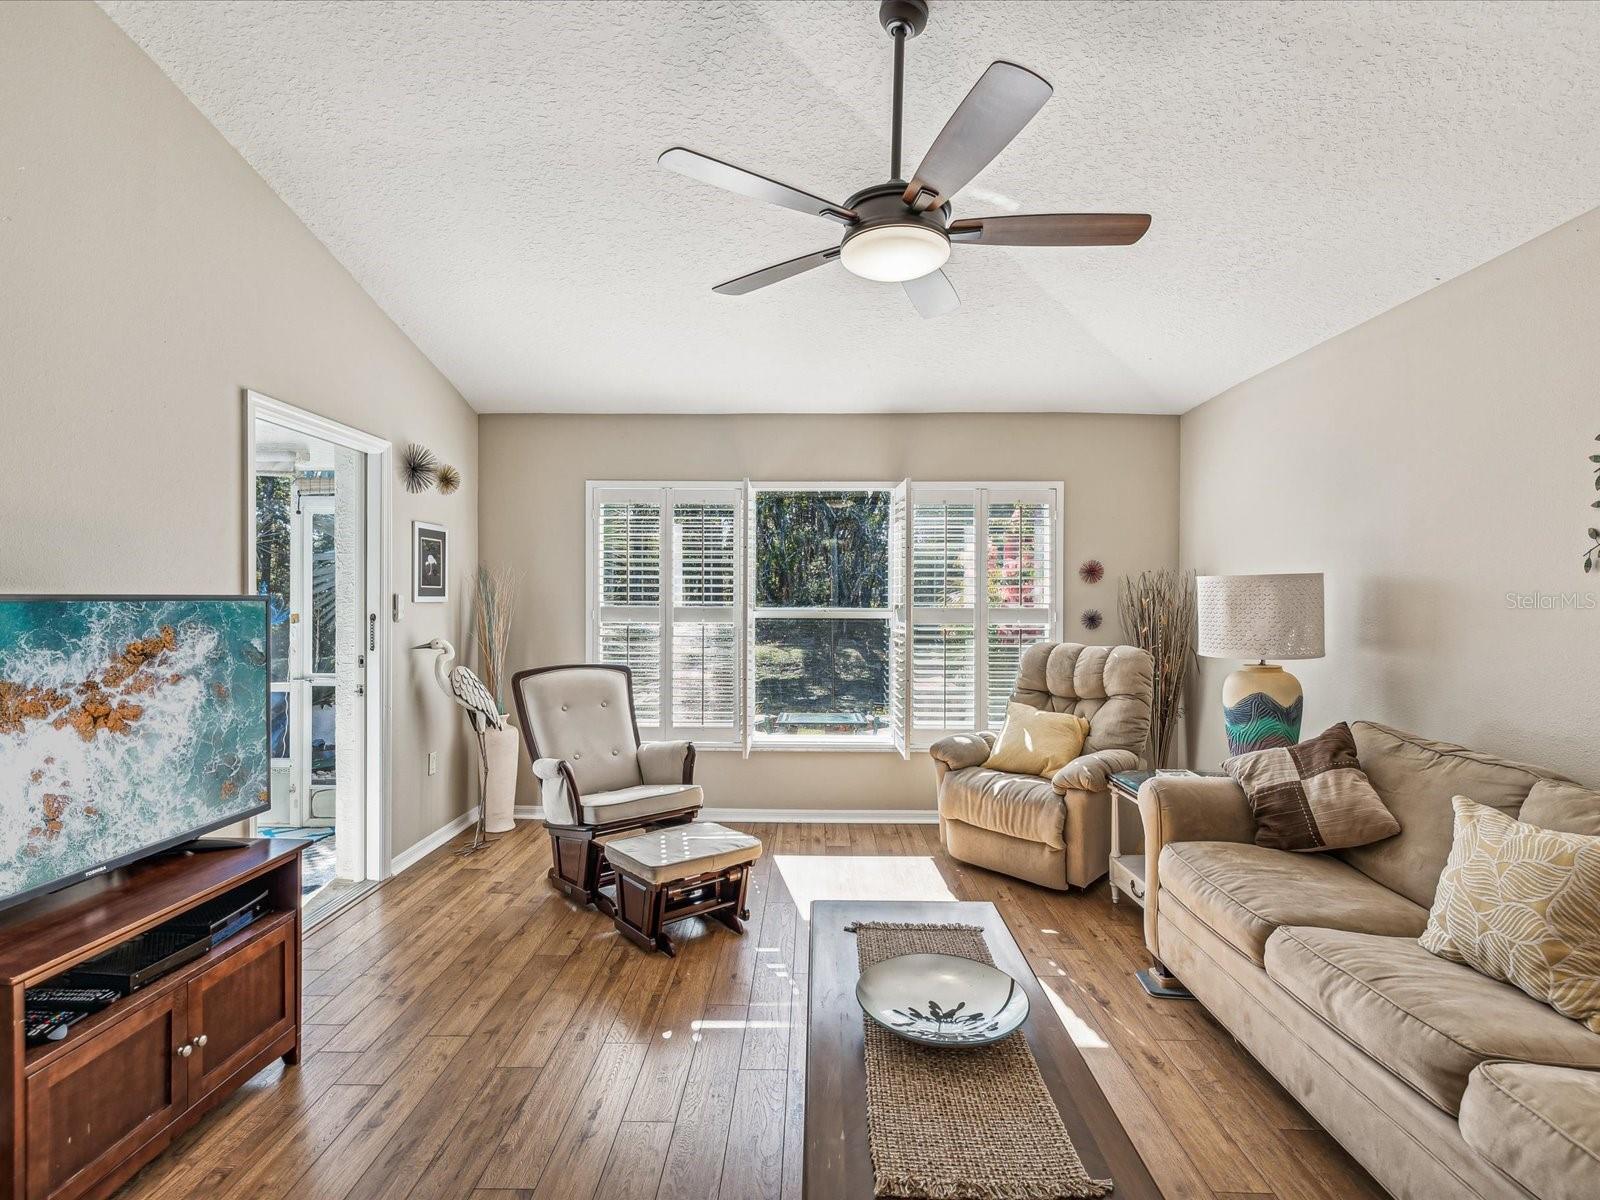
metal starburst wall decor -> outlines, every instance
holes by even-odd
[[[432,451],[416,443],[408,444],[400,457],[400,465],[402,480],[407,492],[414,494],[424,492],[433,486],[440,467],[439,461]]]

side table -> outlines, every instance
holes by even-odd
[[[1147,781],[1159,775],[1156,771],[1117,772],[1111,776],[1109,793],[1111,808],[1109,877],[1113,904],[1119,902],[1119,895],[1126,896],[1143,909],[1145,903],[1147,870],[1143,850],[1137,853],[1123,853],[1121,833],[1121,811],[1125,800],[1137,806],[1139,789]],[[1158,962],[1153,962],[1152,967],[1136,972],[1136,978],[1148,993],[1157,998],[1191,999],[1189,991]],[[1190,772],[1194,775],[1217,776],[1221,772]]]

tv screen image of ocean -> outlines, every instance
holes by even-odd
[[[0,902],[250,812],[266,803],[269,781],[266,717],[265,606],[255,599],[83,599],[0,601]]]

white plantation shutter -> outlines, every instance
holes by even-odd
[[[653,487],[591,484],[591,660],[627,665],[632,672],[636,714],[641,730],[651,737],[687,737],[705,743],[734,743],[740,724],[740,567],[742,555],[742,491],[736,486]]]
[[[916,726],[919,734],[933,737],[976,728],[976,649],[973,626],[969,624],[918,624],[913,627],[911,668]]]
[[[988,602],[991,608],[1050,608],[1053,588],[1053,534],[1052,505],[1047,499],[999,499],[991,492],[986,504],[986,539]]]
[[[913,731],[916,740],[929,742],[947,734],[976,728],[976,553],[978,492],[973,488],[918,488],[914,492],[911,525],[912,606],[910,655]]]
[[[599,537],[601,604],[608,607],[656,607],[660,598],[660,534],[661,492],[649,492],[636,499],[612,498],[599,504]]]
[[[658,729],[662,723],[662,521],[664,493],[661,489],[599,489],[592,494],[594,570],[590,581],[599,602],[590,606],[594,622],[590,656],[596,661],[625,665],[632,671],[635,711],[640,728]]]
[[[984,637],[982,688],[987,728],[998,728],[1004,721],[1007,703],[1016,683],[1021,653],[1031,643],[1059,635],[1057,587],[1059,509],[1057,490],[1043,490],[986,489],[982,495],[985,584],[982,598]]]
[[[680,607],[730,609],[734,606],[736,593],[736,562],[738,546],[736,523],[739,499],[733,494],[722,500],[698,493],[686,494],[672,490],[672,513],[674,572],[674,605]]]
[[[672,489],[668,490],[671,513],[672,642],[671,675],[671,727],[676,734],[726,742],[735,739],[739,722],[739,623],[740,495],[737,489]]]
[[[636,717],[640,726],[655,728],[661,724],[660,681],[661,646],[661,628],[658,622],[619,621],[602,619],[599,628],[598,662],[626,665],[631,670]]]
[[[1021,651],[1030,643],[1052,636],[1058,628],[1056,571],[1059,558],[1059,509],[1056,488],[931,484],[913,486],[910,525],[911,595],[909,649],[913,741],[924,745],[950,733],[1000,726],[1015,682]]]
[[[745,478],[742,493],[745,521],[744,588],[743,593],[744,679],[742,721],[742,749],[744,757],[748,758],[752,750],[756,708],[756,668],[755,655],[756,643],[755,628],[757,520],[755,490],[751,481]]]
[[[909,580],[911,565],[909,550],[909,479],[895,486],[891,494],[889,533],[889,599],[890,613],[889,694],[890,722],[895,746],[903,758],[909,758],[911,740],[908,656]]]
[[[974,601],[975,579],[975,491],[968,497],[940,498],[937,493],[919,493],[914,510],[912,530],[912,563],[915,604],[920,608],[972,608]]]

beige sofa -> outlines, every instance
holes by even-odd
[[[1147,854],[1146,939],[1151,952],[1399,1200],[1508,1197],[1571,1200],[1600,1198],[1600,1036],[1512,987],[1430,954],[1417,945],[1453,838],[1452,796],[1464,795],[1546,828],[1600,832],[1600,799],[1549,772],[1370,723],[1352,725],[1362,766],[1403,832],[1375,845],[1335,853],[1296,854],[1256,847],[1252,815],[1241,790],[1229,779],[1154,779],[1139,794]]]
[[[1083,717],[1091,723],[1083,754],[1048,778],[995,771],[984,766],[997,737],[991,730],[957,735],[937,741],[930,749],[936,768],[941,838],[946,851],[957,859],[1052,888],[1086,887],[1108,872],[1111,773],[1140,768],[1150,726],[1153,662],[1148,652],[1133,646],[1089,646],[1073,643],[1037,642],[1023,651],[1012,701]]]

